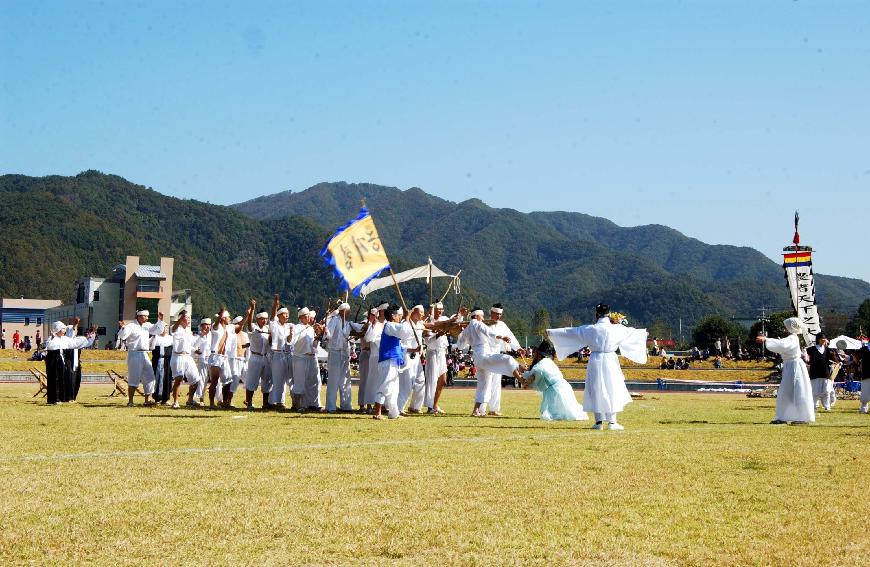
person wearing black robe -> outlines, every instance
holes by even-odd
[[[172,356],[172,336],[168,334],[168,326],[165,326],[161,332],[152,338],[152,366],[156,380],[154,399],[155,402],[162,404],[168,403],[172,392],[173,379],[170,361]]]
[[[52,324],[52,334],[46,341],[46,350],[47,404],[53,404],[74,401],[80,382],[80,367],[77,368],[77,350],[89,346],[93,343],[95,336],[92,332],[83,337],[68,336],[68,326],[58,320]],[[78,321],[77,318],[72,328],[77,327]]]

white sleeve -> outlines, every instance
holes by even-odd
[[[764,343],[766,348],[772,352],[779,354],[788,354],[792,351],[793,347],[790,343],[789,338],[781,339],[772,338],[768,338]]]
[[[124,341],[130,336],[131,332],[131,324],[126,324],[120,329],[118,337],[119,341]]]
[[[360,332],[362,329],[364,325],[363,323],[356,323],[351,321],[349,323],[354,332]]]
[[[647,354],[646,343],[648,336],[646,329],[627,328],[628,332],[626,338],[621,341],[618,346],[622,356],[638,364],[645,364],[647,361]]]
[[[572,327],[570,328],[547,329],[547,335],[555,348],[557,358],[561,360],[589,345],[583,334],[584,327]]]
[[[71,338],[71,342],[72,346],[69,348],[78,349],[87,348],[91,346],[95,339],[95,335],[91,337],[79,336]]]
[[[391,336],[401,339],[410,339],[414,337],[414,333],[411,325],[405,322],[399,323],[386,322],[384,328],[384,333]]]

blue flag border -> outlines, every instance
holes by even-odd
[[[356,223],[371,215],[366,207],[362,207],[358,215],[344,225],[337,229],[327,241],[320,253],[326,263],[332,270],[333,279],[340,279],[339,290],[342,291],[349,289],[349,284],[337,267],[335,257],[329,252],[328,248],[333,239]],[[352,294],[357,297],[360,295],[362,287],[379,276],[385,270],[392,266],[388,265],[372,274],[356,287],[351,290]]]

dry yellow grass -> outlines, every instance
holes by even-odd
[[[31,387],[0,386],[0,476],[5,492],[0,504],[0,562],[7,564],[205,564],[424,565],[860,565],[870,551],[867,507],[852,487],[862,485],[870,449],[870,416],[856,414],[856,402],[841,402],[810,427],[770,426],[774,401],[730,395],[657,394],[630,405],[622,416],[625,432],[590,431],[588,423],[544,423],[537,419],[537,393],[505,390],[503,418],[470,419],[471,390],[449,390],[445,397],[446,418],[416,417],[394,422],[376,422],[366,417],[129,408],[122,401],[103,398],[105,387],[84,387],[78,405],[49,407],[30,400]]]

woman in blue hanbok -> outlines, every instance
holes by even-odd
[[[524,387],[535,389],[543,394],[540,409],[542,420],[584,420],[588,418],[577,401],[572,388],[563,376],[558,367],[552,359],[555,353],[555,349],[549,341],[544,340],[536,351],[531,368],[523,374]]]

